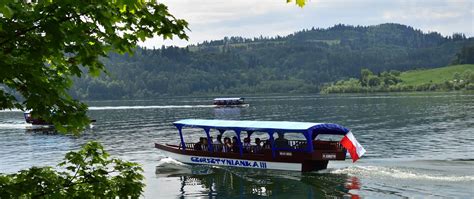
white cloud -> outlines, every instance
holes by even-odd
[[[208,1],[186,0],[165,0],[160,2],[168,6],[171,13],[175,14],[176,17],[187,19],[189,23],[202,24],[212,23],[221,21],[238,19],[241,17],[259,15],[278,10],[289,9],[285,1],[271,0],[215,0]]]
[[[287,4],[285,0],[165,0],[161,2],[169,7],[169,11],[178,18],[186,19],[190,23],[189,41],[174,40],[170,41],[164,41],[159,38],[150,39],[139,45],[150,47],[158,47],[163,44],[184,46],[208,40],[221,39],[225,36],[237,36],[250,37],[284,35],[306,28],[317,27],[327,27],[340,23],[354,25],[372,25],[391,22],[406,24],[425,31],[438,31],[445,35],[449,35],[455,32],[461,32],[474,37],[473,24],[473,18],[474,12],[472,0],[433,0],[429,1],[421,0],[354,0],[350,1],[340,0],[309,0],[304,8],[297,7],[294,2]]]
[[[456,18],[462,16],[462,14],[458,12],[439,12],[429,9],[416,9],[418,10],[414,10],[392,11],[388,11],[384,12],[383,17],[384,19],[389,20],[393,20],[402,19],[406,20],[410,19],[427,20],[436,20],[443,19]]]
[[[434,1],[430,4],[425,2],[419,1],[399,1],[399,6],[390,8],[386,8],[383,15],[384,19],[391,20],[398,19],[421,20],[446,20],[458,18],[468,15],[473,15],[468,13],[473,7],[472,2],[463,0],[448,0],[444,1]]]

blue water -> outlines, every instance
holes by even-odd
[[[97,121],[94,127],[78,137],[27,132],[21,111],[0,111],[0,173],[10,173],[36,165],[53,166],[60,162],[67,151],[78,149],[81,145],[89,140],[100,140],[111,154],[117,157],[141,163],[144,167],[147,187],[144,193],[145,198],[205,197],[212,196],[234,198],[246,197],[303,198],[338,197],[391,198],[420,197],[440,197],[473,198],[474,191],[474,93],[397,93],[393,94],[369,94],[278,96],[245,96],[251,105],[247,108],[216,109],[209,105],[213,97],[179,98],[164,98],[152,100],[130,101],[91,101],[89,115]],[[337,123],[351,129],[360,143],[364,146],[367,152],[355,165],[349,160],[329,163],[327,170],[309,173],[222,168],[183,165],[161,155],[159,151],[153,148],[154,142],[169,143],[177,143],[178,135],[171,122],[186,118],[261,120],[276,120]],[[194,139],[203,136],[204,132],[196,130],[187,130],[185,139]]]

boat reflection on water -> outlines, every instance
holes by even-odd
[[[235,119],[240,118],[241,114],[242,108],[236,107],[226,107],[224,108],[218,108],[212,109],[214,113],[214,118],[217,119]]]
[[[357,177],[353,176],[349,178],[348,178],[345,185],[345,188],[350,191],[349,195],[350,195],[352,199],[356,199],[360,198],[358,194],[357,193],[353,193],[354,191],[356,192],[360,190],[361,186],[360,180]]]
[[[338,174],[311,172],[305,173],[288,171],[260,170],[225,167],[214,167],[203,165],[181,165],[181,168],[177,167],[173,168],[157,166],[156,171],[157,177],[176,177],[181,184],[180,188],[178,197],[195,196],[223,197],[230,198],[266,197],[270,196],[273,198],[325,198],[329,197],[346,198],[359,198],[357,193],[361,185],[358,178],[344,174]],[[199,187],[199,193],[196,193],[196,187]],[[187,193],[188,189],[190,193]]]

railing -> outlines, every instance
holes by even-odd
[[[307,149],[307,141],[305,140],[290,140],[288,142],[290,147],[292,148],[290,149]]]
[[[212,144],[213,153],[214,152],[227,152],[240,153],[240,149],[237,147],[233,148],[225,146],[222,144]],[[199,144],[195,143],[185,143],[186,150],[189,151],[210,151],[208,145],[202,145],[196,146]],[[258,147],[254,145],[250,145],[252,146],[242,146],[243,152],[246,153],[262,153],[263,151],[263,147]],[[178,149],[182,149],[181,144],[180,144]]]
[[[285,141],[275,141],[275,146],[276,150],[281,151],[307,151],[307,141],[303,140],[287,140]],[[335,150],[337,151],[344,150],[343,146],[341,146],[340,142],[334,141],[321,141],[317,140],[313,142],[313,150]],[[271,145],[268,140],[263,142],[263,146],[258,146],[254,145],[248,146],[242,146],[243,152],[246,153],[262,153],[263,150],[271,150]],[[238,147],[232,148],[225,146],[222,144],[212,144],[213,152],[231,152],[240,153],[240,149]],[[191,151],[210,151],[209,145],[199,145],[196,143],[185,143],[186,150]],[[181,144],[180,144],[178,149],[182,149]]]

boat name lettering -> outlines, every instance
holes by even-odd
[[[196,157],[190,157],[191,161],[197,163],[203,163],[215,165],[234,166],[246,167],[255,168],[267,168],[267,166],[266,162],[253,161],[243,160],[226,159],[216,158]]]

